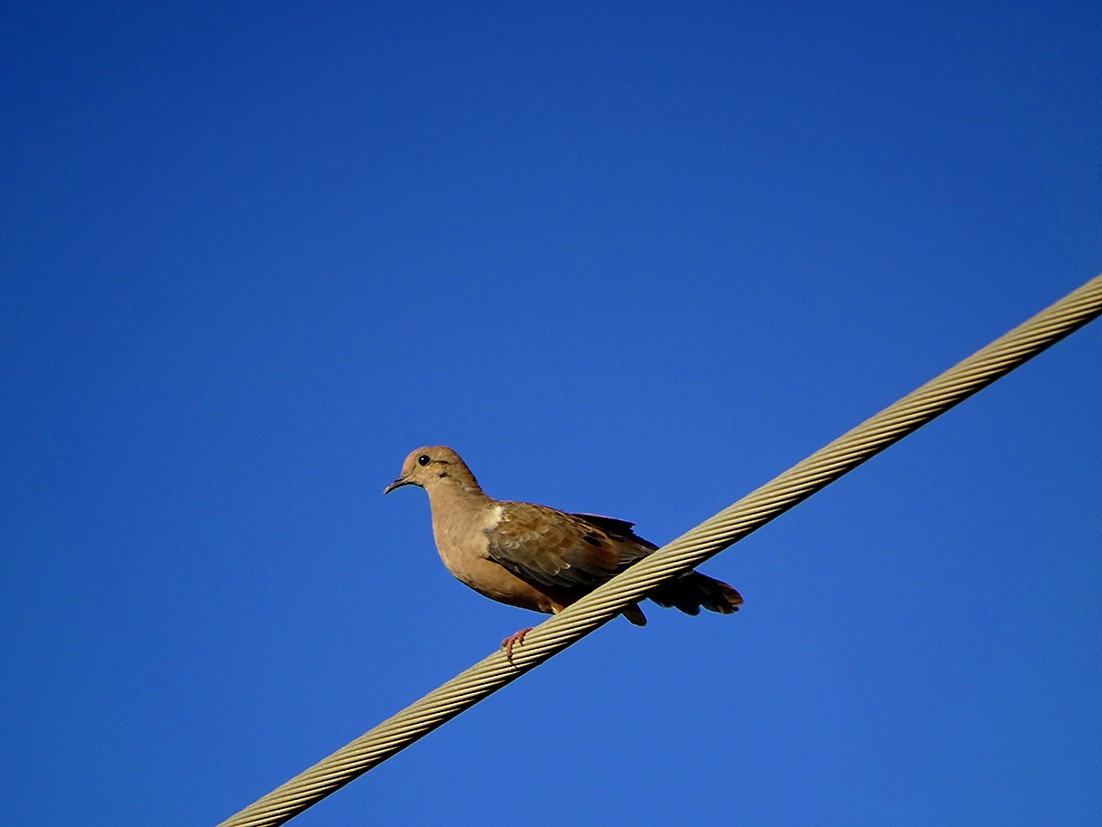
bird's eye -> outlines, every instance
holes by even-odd
[[[430,457],[427,454],[423,454],[418,457],[417,461],[419,465],[424,466],[428,465],[430,461]]]

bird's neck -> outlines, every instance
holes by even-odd
[[[476,483],[465,485],[456,481],[445,484],[437,484],[427,490],[431,509],[434,534],[439,548],[449,545],[452,540],[480,531],[494,501],[484,493]]]
[[[469,508],[480,503],[487,502],[491,500],[474,480],[450,479],[440,481],[426,489],[433,511],[458,507]]]

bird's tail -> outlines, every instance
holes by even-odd
[[[694,571],[663,584],[648,594],[649,599],[663,607],[674,607],[690,615],[698,615],[701,608],[722,614],[737,612],[743,601],[741,596],[731,585]]]
[[[641,626],[645,626],[647,622],[646,617],[639,607],[638,603],[633,603],[623,609],[621,614],[634,625]]]

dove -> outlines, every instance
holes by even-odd
[[[547,614],[557,613],[659,547],[635,534],[634,523],[593,514],[569,513],[534,503],[496,500],[485,494],[470,469],[453,449],[443,446],[425,446],[409,453],[397,478],[384,488],[384,494],[408,485],[424,488],[429,498],[434,539],[440,557],[448,571],[464,584],[484,596],[506,604]],[[661,607],[674,607],[692,616],[702,608],[722,614],[737,612],[744,599],[730,585],[692,570],[654,588],[646,597]],[[634,625],[645,625],[646,619],[637,602],[622,609],[623,616]],[[501,647],[511,663],[513,646],[522,643],[528,627],[503,640]]]

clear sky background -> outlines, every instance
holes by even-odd
[[[72,4],[7,2],[0,11],[0,223],[2,654],[2,812],[10,825],[206,825],[223,819],[492,651],[502,637],[541,618],[482,598],[452,579],[436,558],[423,492],[382,493],[408,451],[427,442],[456,447],[490,494],[631,519],[656,543],[678,535],[1102,270],[1102,7],[1097,3],[602,3]],[[652,607],[644,630],[618,619],[299,817],[294,824],[1085,824],[1102,813],[1102,324],[1096,322],[705,565],[746,597],[739,615],[690,617]]]

